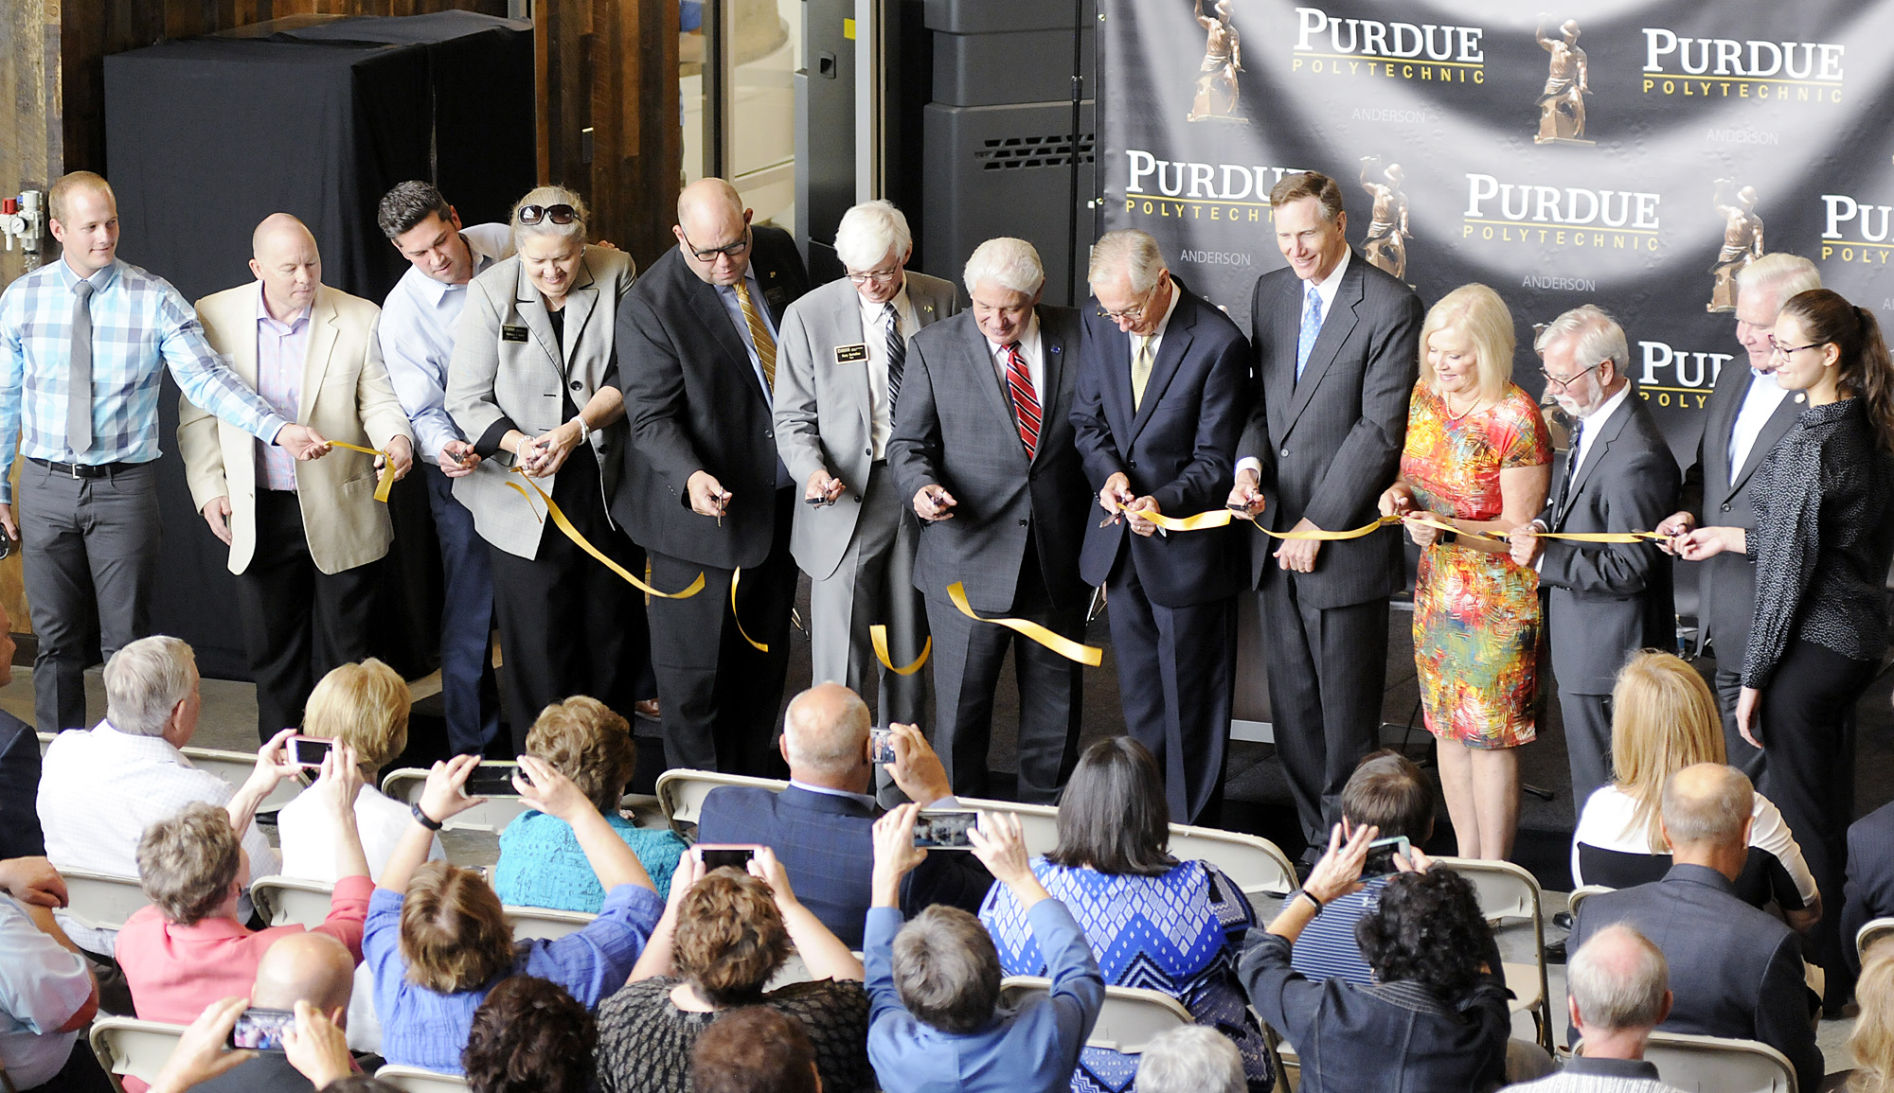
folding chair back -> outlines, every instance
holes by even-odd
[[[1530,872],[1510,862],[1441,857],[1434,859],[1436,868],[1449,868],[1473,884],[1481,910],[1488,920],[1500,923],[1502,947],[1506,944],[1503,934],[1505,919],[1522,919],[1530,924],[1530,936],[1526,939],[1532,962],[1504,962],[1505,984],[1515,995],[1510,1007],[1515,1015],[1530,1011],[1536,1035],[1534,1039],[1548,1052],[1552,1051],[1552,1022],[1545,956],[1541,888]]]
[[[388,1083],[407,1093],[464,1093],[471,1088],[464,1077],[430,1071],[417,1067],[389,1064],[383,1066],[376,1071],[375,1078]]]
[[[1108,985],[1099,1018],[1087,1042],[1088,1046],[1130,1054],[1141,1053],[1151,1040],[1162,1033],[1194,1023],[1191,1013],[1172,996],[1155,990]],[[1002,982],[1002,1004],[1016,1005],[1033,995],[1046,995],[1050,989],[1050,979],[1034,976],[1010,976]]]
[[[94,1021],[89,1036],[90,1046],[116,1091],[123,1093],[124,1087],[121,1078],[128,1075],[150,1084],[168,1061],[185,1030],[183,1026],[123,1017],[103,1016]]]
[[[334,886],[323,882],[273,875],[259,878],[253,882],[250,891],[252,902],[258,914],[272,926],[298,924],[310,928],[322,925],[330,912]]]
[[[444,829],[499,833],[516,817],[529,809],[517,797],[489,797],[482,803],[445,820],[443,824]],[[382,794],[402,803],[411,803],[418,800],[425,785],[428,771],[420,768],[401,768],[385,774],[381,786]]]
[[[703,801],[710,791],[721,786],[750,786],[778,792],[787,787],[787,781],[752,777],[678,767],[659,775],[656,787],[660,805],[674,828],[684,824],[697,824]]]

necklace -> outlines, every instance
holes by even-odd
[[[1455,422],[1461,420],[1478,408],[1480,401],[1477,394],[1472,404],[1466,410],[1456,414],[1452,409],[1451,396],[1448,392],[1442,392],[1441,399],[1446,415],[1446,419],[1450,422]]]

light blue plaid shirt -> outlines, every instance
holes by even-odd
[[[269,444],[287,422],[231,372],[206,340],[194,311],[170,283],[120,259],[92,276],[90,311],[93,323],[92,404],[94,443],[85,453],[71,452],[66,437],[70,339],[76,273],[60,258],[12,282],[0,296],[0,504],[13,499],[9,475],[14,458],[12,437],[20,435],[19,453],[31,458],[79,464],[147,463],[160,457],[158,404],[163,366],[168,364],[186,399]]]

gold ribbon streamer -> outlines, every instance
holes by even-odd
[[[1538,538],[1591,543],[1614,544],[1625,544],[1643,542],[1668,542],[1671,537],[1652,531],[1631,531],[1633,532],[1565,533],[1539,532]]]
[[[983,618],[972,610],[966,596],[963,583],[958,581],[948,586],[947,591],[951,601],[960,612],[972,619],[1006,627],[1065,658],[1095,668],[1101,663],[1102,650],[1064,637],[1039,624],[1027,620],[1012,618]]]
[[[912,675],[921,668],[931,654],[931,635],[925,639],[923,649],[915,660],[906,666],[897,666],[893,664],[887,641],[887,626],[880,624],[875,624],[870,627],[871,640],[875,654],[883,667],[901,676]]]
[[[374,500],[386,504],[394,481],[395,468],[392,456],[386,451],[334,440],[327,441],[331,446],[381,458],[383,462],[374,494]]]
[[[732,571],[730,594],[731,616],[736,625],[740,635],[747,643],[760,652],[766,653],[770,650],[768,645],[757,641],[749,636],[742,626],[737,609],[736,595],[742,567],[738,567]],[[700,572],[699,582],[700,586],[703,578]]]
[[[1263,528],[1251,517],[1245,517],[1231,509],[1205,511],[1186,517],[1172,517],[1157,513],[1140,513],[1143,518],[1170,531],[1184,532],[1225,527],[1239,519],[1247,519],[1266,535],[1276,539],[1332,541],[1363,537],[1382,527],[1397,525],[1404,521],[1401,515],[1383,516],[1373,523],[1345,531],[1299,531],[1277,532]],[[1670,537],[1654,531],[1567,533],[1540,532],[1538,538],[1602,544],[1621,544],[1668,541]],[[1497,533],[1458,528],[1433,514],[1416,511],[1410,514],[1419,518],[1418,522],[1437,530],[1454,532],[1460,537],[1481,539],[1498,543],[1509,542],[1508,537]]]
[[[525,485],[533,490],[531,495],[519,482],[508,481],[504,483],[527,500],[530,510],[532,494],[538,494],[555,526],[573,542],[624,580],[648,595],[671,599],[683,599],[697,594],[705,586],[705,579],[701,571],[690,586],[677,593],[661,592],[634,576],[590,543],[569,520],[553,499],[538,484],[527,478],[523,469],[515,467],[515,471],[525,480]]]

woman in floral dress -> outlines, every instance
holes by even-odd
[[[1505,534],[1541,511],[1549,488],[1551,451],[1543,419],[1534,400],[1510,381],[1515,343],[1513,321],[1497,292],[1476,283],[1455,290],[1430,309],[1421,334],[1421,378],[1414,389],[1399,479],[1379,499],[1381,512],[1407,515],[1406,530],[1423,551],[1416,585],[1413,636],[1419,686],[1427,728],[1437,737],[1440,776],[1461,856],[1502,860],[1510,854],[1517,821],[1519,782],[1515,748],[1534,739],[1535,654],[1540,624],[1536,572],[1510,562]]]

